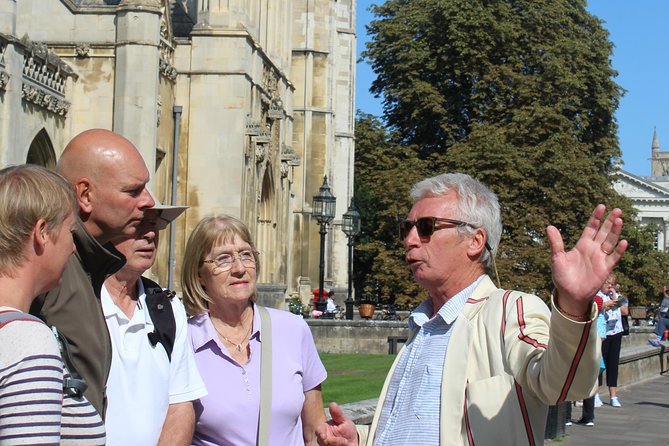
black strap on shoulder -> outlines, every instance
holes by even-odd
[[[176,335],[176,324],[171,301],[175,295],[174,291],[164,290],[155,282],[142,276],[142,281],[144,286],[146,297],[146,304],[148,308],[151,319],[155,328],[154,331],[148,334],[149,341],[153,347],[159,343],[162,343],[170,362]]]
[[[51,328],[58,342],[62,358],[69,373],[69,376],[65,376],[63,382],[63,390],[64,394],[78,398],[82,398],[85,391],[87,390],[88,386],[83,378],[76,369],[66,337],[60,334],[55,326],[52,326]]]
[[[81,398],[88,387],[85,381],[77,371],[72,358],[67,339],[59,333],[54,325],[51,329],[57,341],[62,359],[69,373],[69,377],[66,373],[63,380],[63,393],[70,396]],[[44,321],[34,315],[15,311],[0,312],[0,328],[9,322],[21,320],[38,322],[46,325]]]

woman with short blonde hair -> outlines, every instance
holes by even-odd
[[[71,386],[64,393],[64,381],[71,379],[69,371],[63,364],[58,343],[50,328],[37,318],[27,313],[35,297],[58,285],[65,266],[75,249],[72,234],[75,225],[77,204],[73,189],[60,175],[36,165],[21,165],[0,170],[0,415],[3,444],[18,444],[105,445],[104,425],[100,416],[86,399]]]

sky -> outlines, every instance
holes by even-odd
[[[614,45],[612,60],[613,68],[619,72],[615,81],[626,90],[616,114],[619,142],[622,151],[623,169],[638,176],[649,176],[651,172],[650,160],[653,132],[655,127],[662,151],[669,151],[669,25],[669,0],[589,0],[587,8],[590,13],[602,19]],[[378,116],[382,115],[381,99],[375,98],[368,90],[375,76],[366,62],[358,62],[356,76],[356,109]],[[381,4],[384,0],[357,0],[357,46],[358,58],[368,38],[364,26],[374,17],[367,9],[371,3]]]

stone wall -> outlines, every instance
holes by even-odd
[[[623,336],[618,375],[618,386],[622,387],[655,377],[660,374],[669,370],[669,343],[663,342],[661,347],[654,347],[648,344],[648,338],[653,332],[653,327],[631,327],[629,336]]]
[[[319,353],[377,354],[388,354],[388,336],[408,336],[408,330],[406,321],[378,321],[356,320],[351,321],[337,320],[310,319],[306,321],[310,327]]]

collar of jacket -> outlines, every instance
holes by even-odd
[[[100,299],[101,288],[106,278],[110,275],[120,270],[126,261],[125,257],[110,243],[106,243],[104,246],[99,244],[95,238],[91,236],[85,228],[81,220],[77,218],[76,226],[73,235],[74,242],[76,246],[76,250],[75,254],[77,258],[89,277],[97,298]]]

